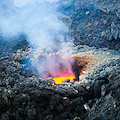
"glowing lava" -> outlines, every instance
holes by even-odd
[[[48,56],[47,60],[42,63],[43,64],[43,68],[41,68],[42,70],[41,75],[44,75],[40,77],[44,78],[43,79],[51,77],[55,80],[54,81],[53,85],[56,84],[60,84],[64,82],[70,82],[71,80],[78,81],[83,80],[79,77],[84,73],[82,72],[86,71],[88,63],[90,63],[91,59],[89,57],[85,56],[78,56],[76,55],[70,58],[61,57],[59,54],[55,55],[54,54],[49,56]],[[47,84],[51,85],[53,84],[49,83]]]
[[[56,84],[64,83],[63,82],[63,81],[70,80],[70,81],[76,78],[75,77],[74,75],[63,75],[58,77],[53,78]]]

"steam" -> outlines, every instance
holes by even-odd
[[[50,0],[42,1],[44,0],[40,1],[42,2],[33,0],[31,4],[30,0],[26,0],[26,4],[25,5],[25,0],[23,6],[16,7],[13,5],[12,7],[12,5],[6,9],[7,8],[2,7],[2,11],[0,14],[0,26],[2,34],[5,37],[11,37],[16,36],[20,34],[25,34],[27,37],[28,42],[34,47],[36,47],[40,48],[44,46],[48,43],[55,40],[56,38],[58,41],[64,39],[64,34],[68,32],[68,28],[64,25],[62,21],[59,20],[56,12],[57,6],[56,8],[57,3],[56,1],[52,2],[48,1]],[[17,3],[16,4],[17,0],[15,0],[16,6],[18,6],[20,1]],[[6,5],[9,6],[9,4]],[[2,4],[2,1],[1,2]]]
[[[34,63],[35,66],[39,66],[34,68],[36,68],[38,73],[39,73],[40,77],[45,78],[52,77],[56,78],[54,77],[67,77],[74,74],[72,70],[72,66],[74,61],[72,60],[74,59],[69,59],[65,57],[64,59],[60,54],[50,54],[50,55],[46,57],[40,56],[40,59],[35,60]]]
[[[27,36],[27,40],[29,43],[33,48],[42,49],[47,47],[47,44],[53,42],[57,40],[58,41],[64,42],[66,37],[66,35],[68,32],[68,28],[62,21],[58,19],[58,15],[56,11],[57,10],[58,2],[60,0],[14,0],[10,0],[7,2],[4,1],[6,0],[0,0],[1,7],[0,18],[0,30],[4,38],[9,38],[23,34]],[[59,67],[61,63],[64,68],[66,68],[69,73],[71,73],[71,65],[70,67],[71,62],[63,62],[61,59],[59,62],[58,58],[54,57],[47,57],[40,63],[40,57],[39,55],[39,60],[34,60],[34,61],[31,67],[35,66],[34,67],[40,75],[41,74],[45,77],[44,75],[43,75],[46,70],[46,68],[53,77],[55,72],[60,72]],[[53,45],[49,47],[53,48]],[[47,64],[49,67],[46,67]],[[55,69],[58,68],[57,70]]]

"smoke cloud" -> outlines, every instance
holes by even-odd
[[[18,0],[15,0],[13,5],[13,1],[11,0],[7,2],[4,1],[6,0],[1,0],[0,2],[1,6],[0,19],[0,31],[1,31],[3,36],[6,37],[6,36],[9,37],[18,36],[16,35],[23,34],[27,36],[27,38],[28,42],[34,47],[38,47],[40,48],[44,46],[48,43],[55,40],[56,38],[59,42],[59,40],[64,40],[64,35],[68,32],[68,28],[64,25],[62,21],[59,20],[56,12],[57,6],[57,0],[52,1],[52,2],[49,0],[41,0],[43,1],[37,0],[33,0],[31,3],[31,0],[27,0],[23,2],[23,0],[22,1]]]
[[[39,50],[47,47],[47,44],[56,41],[64,42],[66,38],[66,36],[68,32],[68,28],[62,21],[58,19],[58,14],[56,11],[59,6],[58,1],[60,0],[24,0],[24,3],[23,0],[10,0],[6,2],[6,0],[0,0],[0,4],[1,9],[0,14],[0,27],[1,35],[5,38],[9,38],[23,34],[27,37],[27,40],[32,47],[37,49],[38,48]],[[49,56],[50,57],[45,56],[46,58],[42,61],[41,62],[42,57],[40,55],[36,60],[34,57],[34,63],[33,61],[30,67],[33,69],[34,67],[36,71],[37,69],[38,74],[45,78],[46,77],[54,76],[54,73],[58,74],[61,70],[60,67],[63,66],[62,70],[64,71],[68,71],[68,73],[72,73],[71,70],[71,61],[64,61],[61,57]],[[50,47],[54,49],[52,45]],[[32,56],[28,59],[32,59],[30,58],[35,56]],[[67,47],[66,50],[64,51],[67,51]],[[49,74],[49,75],[46,74],[50,73]]]

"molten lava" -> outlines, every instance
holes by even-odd
[[[74,57],[74,61],[75,62],[71,63],[71,72],[69,73],[67,69],[66,71],[65,66],[63,66],[61,67],[65,69],[63,69],[61,69],[59,73],[60,74],[56,74],[58,75],[54,77],[53,78],[56,84],[59,84],[64,82],[65,81],[71,82],[69,81],[73,80],[76,81],[80,81],[80,78],[79,77],[82,73],[82,71],[86,71],[88,63],[90,63],[92,61],[91,58],[90,58],[86,56],[81,57],[77,56]],[[63,70],[65,71],[62,71]]]
[[[58,54],[50,54],[46,59],[42,60],[39,61],[40,65],[40,72],[41,76],[39,76],[43,78],[43,79],[52,77],[54,80],[53,84],[52,85],[56,84],[60,84],[64,82],[70,82],[72,80],[76,82],[76,81],[80,81],[83,80],[79,77],[83,74],[83,72],[87,70],[87,65],[92,61],[91,57],[83,55],[82,56],[76,55],[68,58],[66,57],[62,57]],[[51,85],[51,83],[47,83],[50,85]]]
[[[56,84],[58,84],[63,83],[63,82],[68,80],[69,81],[73,80],[74,78],[75,80],[75,75],[71,75],[67,74],[65,75],[61,75],[57,77],[53,78]]]

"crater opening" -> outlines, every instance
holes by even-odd
[[[86,56],[81,57],[79,56],[74,56],[74,57],[66,59],[67,58],[62,58],[60,56],[58,61],[57,59],[57,65],[55,67],[56,71],[53,73],[55,74],[51,74],[51,71],[48,70],[44,72],[45,76],[44,78],[47,78],[52,77],[54,80],[56,84],[60,84],[65,82],[69,82],[73,81],[73,82],[77,81],[81,81],[81,80],[80,76],[87,70],[87,66],[90,62],[90,58]]]
[[[26,73],[27,74],[28,74],[32,76],[34,76],[45,79],[45,80],[51,77],[53,78],[54,82],[54,84],[61,84],[67,82],[78,82],[82,80],[81,77],[81,75],[85,75],[83,74],[87,71],[87,67],[88,65],[92,60],[89,56],[85,55],[84,56],[82,55],[74,55],[69,57],[63,56],[65,57],[62,57],[58,54],[52,54],[50,55],[45,57],[41,56],[39,56],[36,60],[36,65],[40,66],[36,68],[40,68],[38,70],[34,69],[34,65],[32,68],[32,73],[30,69],[28,70],[27,68]]]

